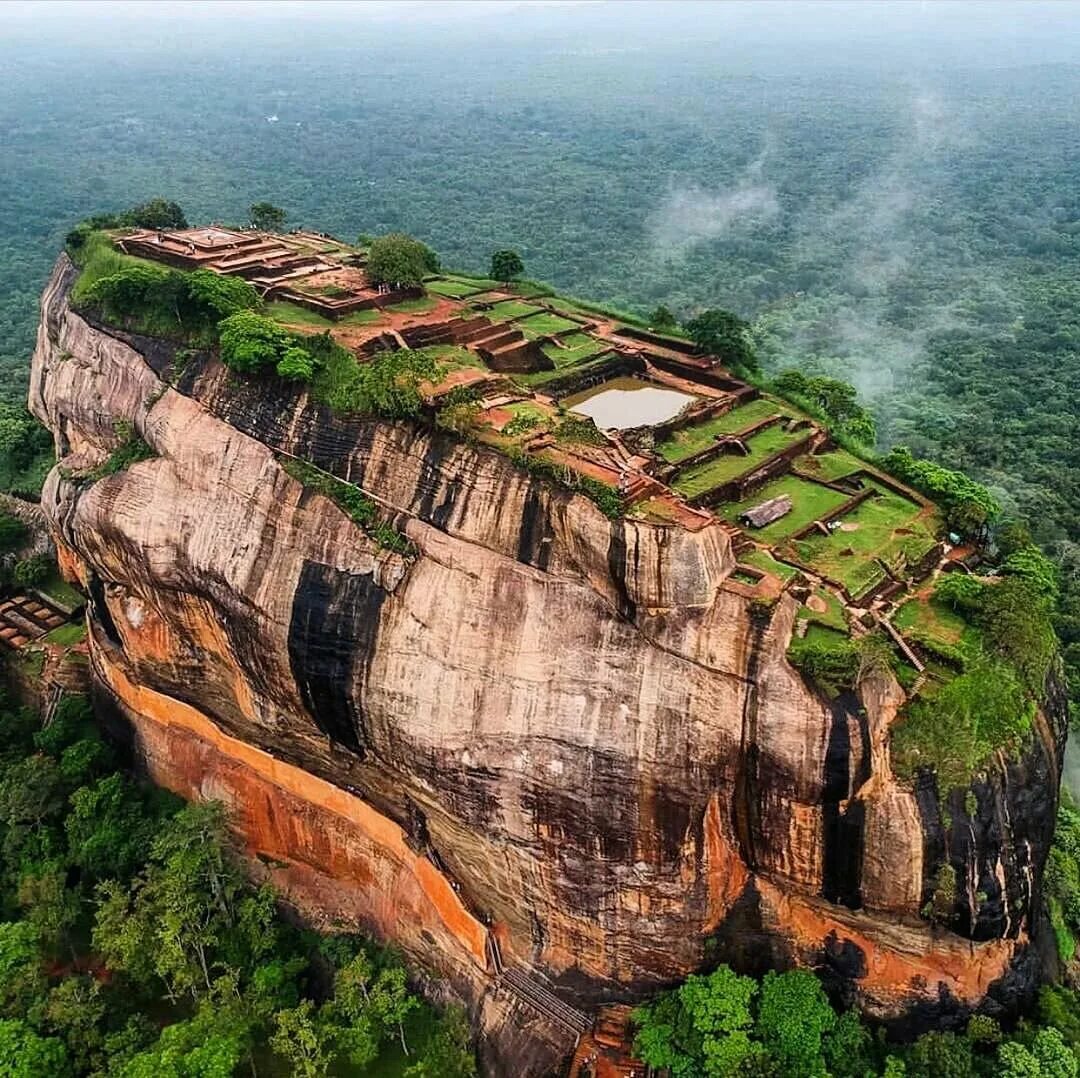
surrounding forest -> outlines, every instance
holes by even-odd
[[[837,62],[826,49],[808,51],[780,25],[744,33],[740,49],[691,14],[672,8],[659,29],[641,4],[614,26],[601,10],[491,12],[451,19],[436,31],[398,23],[307,26],[306,47],[295,49],[295,25],[268,21],[254,50],[246,27],[141,23],[113,33],[60,20],[10,26],[0,118],[5,144],[0,171],[0,402],[21,406],[40,289],[67,230],[85,216],[160,195],[178,200],[193,220],[246,221],[248,204],[265,197],[288,210],[288,221],[352,237],[401,229],[429,243],[447,265],[484,272],[493,250],[519,250],[529,276],[644,315],[663,303],[682,320],[714,305],[751,319],[765,366],[834,374],[854,383],[875,414],[882,449],[900,443],[987,483],[1008,515],[1022,516],[1063,566],[1064,599],[1058,627],[1074,660],[1080,657],[1080,437],[1074,415],[1080,389],[1080,168],[1072,136],[1080,119],[1080,66],[1045,62],[1049,46],[993,64],[989,29],[960,61],[936,62],[927,43],[879,39],[872,62],[856,49]],[[7,407],[0,410],[0,447],[18,450],[0,469],[0,486],[30,488],[42,478],[31,435]]]
[[[159,195],[181,202],[191,220],[246,221],[250,203],[269,198],[295,223],[348,237],[404,230],[432,246],[445,265],[485,273],[494,250],[520,251],[528,276],[647,317],[661,303],[683,321],[712,306],[746,317],[768,375],[793,367],[850,380],[873,413],[882,451],[900,445],[985,483],[1008,518],[1021,518],[1059,565],[1057,627],[1072,668],[1080,667],[1080,180],[1080,66],[1034,50],[995,63],[978,33],[964,62],[878,39],[879,55],[834,54],[822,35],[803,42],[777,22],[739,45],[675,12],[667,35],[628,16],[617,32],[601,13],[554,9],[453,19],[437,33],[380,23],[312,28],[299,50],[294,26],[267,24],[253,49],[244,26],[125,25],[121,34],[58,20],[6,25],[0,112],[0,488],[31,491],[41,482],[50,440],[22,412],[41,287],[70,227],[85,216]],[[460,1016],[421,1006],[398,959],[356,938],[317,940],[281,921],[270,893],[242,883],[218,810],[185,808],[125,778],[76,699],[43,731],[36,716],[7,703],[0,724],[0,1074],[230,1075],[239,1066],[262,1073],[471,1074]],[[826,1001],[813,977],[787,975],[756,984],[720,968],[639,1012],[641,1053],[680,1077],[735,1074],[1076,1076],[1077,999],[1065,989],[1044,989],[1035,1017],[1007,1036],[989,1019],[896,1048]],[[1072,953],[1080,926],[1080,814],[1065,808],[1049,870],[1049,903],[1062,954]]]
[[[438,1015],[411,990],[409,973],[395,953],[353,936],[324,936],[296,928],[281,918],[272,888],[248,883],[229,841],[223,809],[214,803],[187,806],[159,789],[138,784],[120,770],[115,750],[103,740],[85,697],[66,696],[47,721],[3,694],[0,698],[0,1075],[10,1078],[70,1078],[74,1075],[112,1075],[121,1078],[227,1078],[235,1073],[313,1078],[330,1073],[385,1078],[471,1078],[476,1072],[464,1013],[452,1009]]]

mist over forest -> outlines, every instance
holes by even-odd
[[[1080,7],[1064,4],[376,4],[364,5],[31,5],[3,15],[0,183],[0,392],[12,402],[23,396],[40,289],[66,230],[83,216],[159,195],[179,201],[193,220],[243,221],[249,203],[265,197],[286,208],[292,222],[350,237],[401,229],[424,239],[454,268],[482,270],[492,249],[509,246],[521,251],[529,276],[643,314],[662,302],[682,318],[715,304],[750,318],[769,370],[795,364],[853,380],[875,411],[882,446],[900,443],[978,476],[1075,570],[1080,511],[1080,453],[1074,415],[1080,380],[1077,253],[1080,234]]]

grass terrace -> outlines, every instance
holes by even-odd
[[[806,431],[786,431],[782,424],[777,424],[754,435],[745,442],[750,454],[744,456],[737,453],[725,454],[711,460],[692,466],[677,474],[672,485],[686,497],[692,498],[751,471],[775,453],[805,437]]]
[[[495,285],[495,282],[484,280],[470,280],[463,278],[449,277],[425,281],[424,287],[427,292],[440,296],[448,298],[460,299],[474,296],[488,290]]]
[[[800,457],[795,463],[795,469],[806,475],[829,483],[865,468],[865,464],[852,454],[841,448],[824,453]]]
[[[739,562],[778,577],[786,583],[798,575],[799,570],[794,567],[779,561],[768,551],[762,548],[756,548],[745,551],[739,555]]]
[[[712,444],[719,436],[734,434],[760,420],[776,414],[791,416],[791,411],[770,398],[759,398],[724,414],[691,427],[675,432],[669,440],[657,446],[657,452],[670,463],[677,463]]]
[[[600,341],[584,333],[573,333],[559,339],[564,348],[551,342],[541,346],[543,352],[555,363],[557,368],[567,368],[605,351],[610,347],[606,342]]]
[[[281,324],[292,325],[313,326],[323,328],[328,328],[334,325],[333,321],[316,312],[307,309],[291,302],[279,300],[271,302],[265,305],[264,312],[266,316]]]
[[[741,502],[724,505],[718,510],[725,519],[735,523],[740,514],[769,499],[783,495],[790,496],[793,506],[791,512],[761,529],[753,529],[751,534],[764,542],[779,543],[816,520],[823,519],[847,500],[847,495],[817,483],[811,482],[792,473],[788,473],[760,488]]]
[[[964,654],[969,654],[978,650],[982,635],[958,613],[946,605],[927,595],[916,595],[909,599],[897,610],[892,619],[893,626],[917,643],[925,641],[931,648],[955,649]]]
[[[805,618],[813,625],[819,625],[846,633],[848,628],[844,605],[837,596],[823,588],[816,588],[799,611],[799,618]]]
[[[514,299],[508,299],[496,303],[490,310],[476,312],[485,315],[494,321],[522,318],[535,314],[543,313],[542,308]]]
[[[551,336],[572,331],[579,328],[577,323],[547,311],[542,312],[515,323],[528,338],[534,339],[538,337]]]
[[[605,354],[600,354],[577,364],[565,364],[562,368],[557,365],[554,370],[536,372],[524,374],[515,374],[511,376],[514,381],[524,386],[535,389],[542,390],[545,385],[566,375],[568,367],[573,366],[575,373],[586,374],[592,369],[601,367],[607,362],[609,357]]]
[[[73,646],[83,641],[86,636],[85,622],[77,621],[58,626],[42,637],[42,642],[68,647]]]
[[[901,572],[906,564],[917,562],[935,543],[934,520],[920,519],[921,506],[879,484],[871,484],[879,490],[879,496],[865,501],[844,518],[840,526],[827,537],[817,534],[793,543],[801,562],[842,584],[853,598],[858,598],[886,576],[879,560]]]
[[[468,368],[487,370],[486,366],[476,354],[461,346],[447,343],[427,346],[415,350],[432,358],[449,373],[459,369]]]

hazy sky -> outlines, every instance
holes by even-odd
[[[830,2],[741,2],[715,3],[587,2],[583,0],[373,0],[326,3],[270,0],[160,3],[89,0],[5,4],[0,15],[0,37],[15,41],[80,43],[122,52],[125,48],[213,46],[225,39],[294,50],[307,44],[346,44],[354,27],[357,44],[388,44],[388,34],[404,40],[438,33],[441,44],[490,43],[493,39],[528,40],[540,54],[568,45],[702,46],[713,43],[743,45],[757,67],[783,63],[791,50],[822,64],[887,62],[926,65],[954,63],[974,66],[1080,61],[1080,2],[944,2],[937,0]]]

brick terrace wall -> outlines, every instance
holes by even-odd
[[[812,450],[815,442],[824,438],[824,432],[814,431],[810,435],[775,453],[753,471],[696,496],[688,501],[693,508],[710,507],[729,501],[740,501],[751,491],[790,469],[790,462],[796,457]]]
[[[423,289],[418,287],[403,288],[383,294],[360,295],[353,299],[333,301],[307,295],[288,286],[268,289],[267,298],[276,298],[288,301],[331,319],[337,319],[345,315],[361,310],[376,308],[381,308],[411,299],[420,298],[424,295]]]
[[[586,371],[570,370],[565,376],[555,379],[543,386],[536,387],[539,391],[559,399],[581,392],[612,378],[634,374],[641,374],[646,367],[641,357],[615,353],[610,358],[600,363],[596,367]]]
[[[765,417],[750,424],[740,431],[722,437],[686,458],[657,473],[660,477],[669,476],[693,466],[726,454],[733,447],[765,429],[789,418],[781,414]]]
[[[689,356],[695,356],[699,354],[698,347],[691,342],[669,337],[646,330],[630,327],[623,327],[616,330],[614,335],[619,337],[656,345]]]
[[[649,362],[658,368],[676,376],[714,388],[741,395],[743,400],[752,398],[743,392],[748,389],[747,383],[742,382],[719,370],[711,369],[707,366],[688,363],[684,364],[673,358],[649,353],[645,357]],[[758,392],[754,389],[753,396],[758,396]]]

